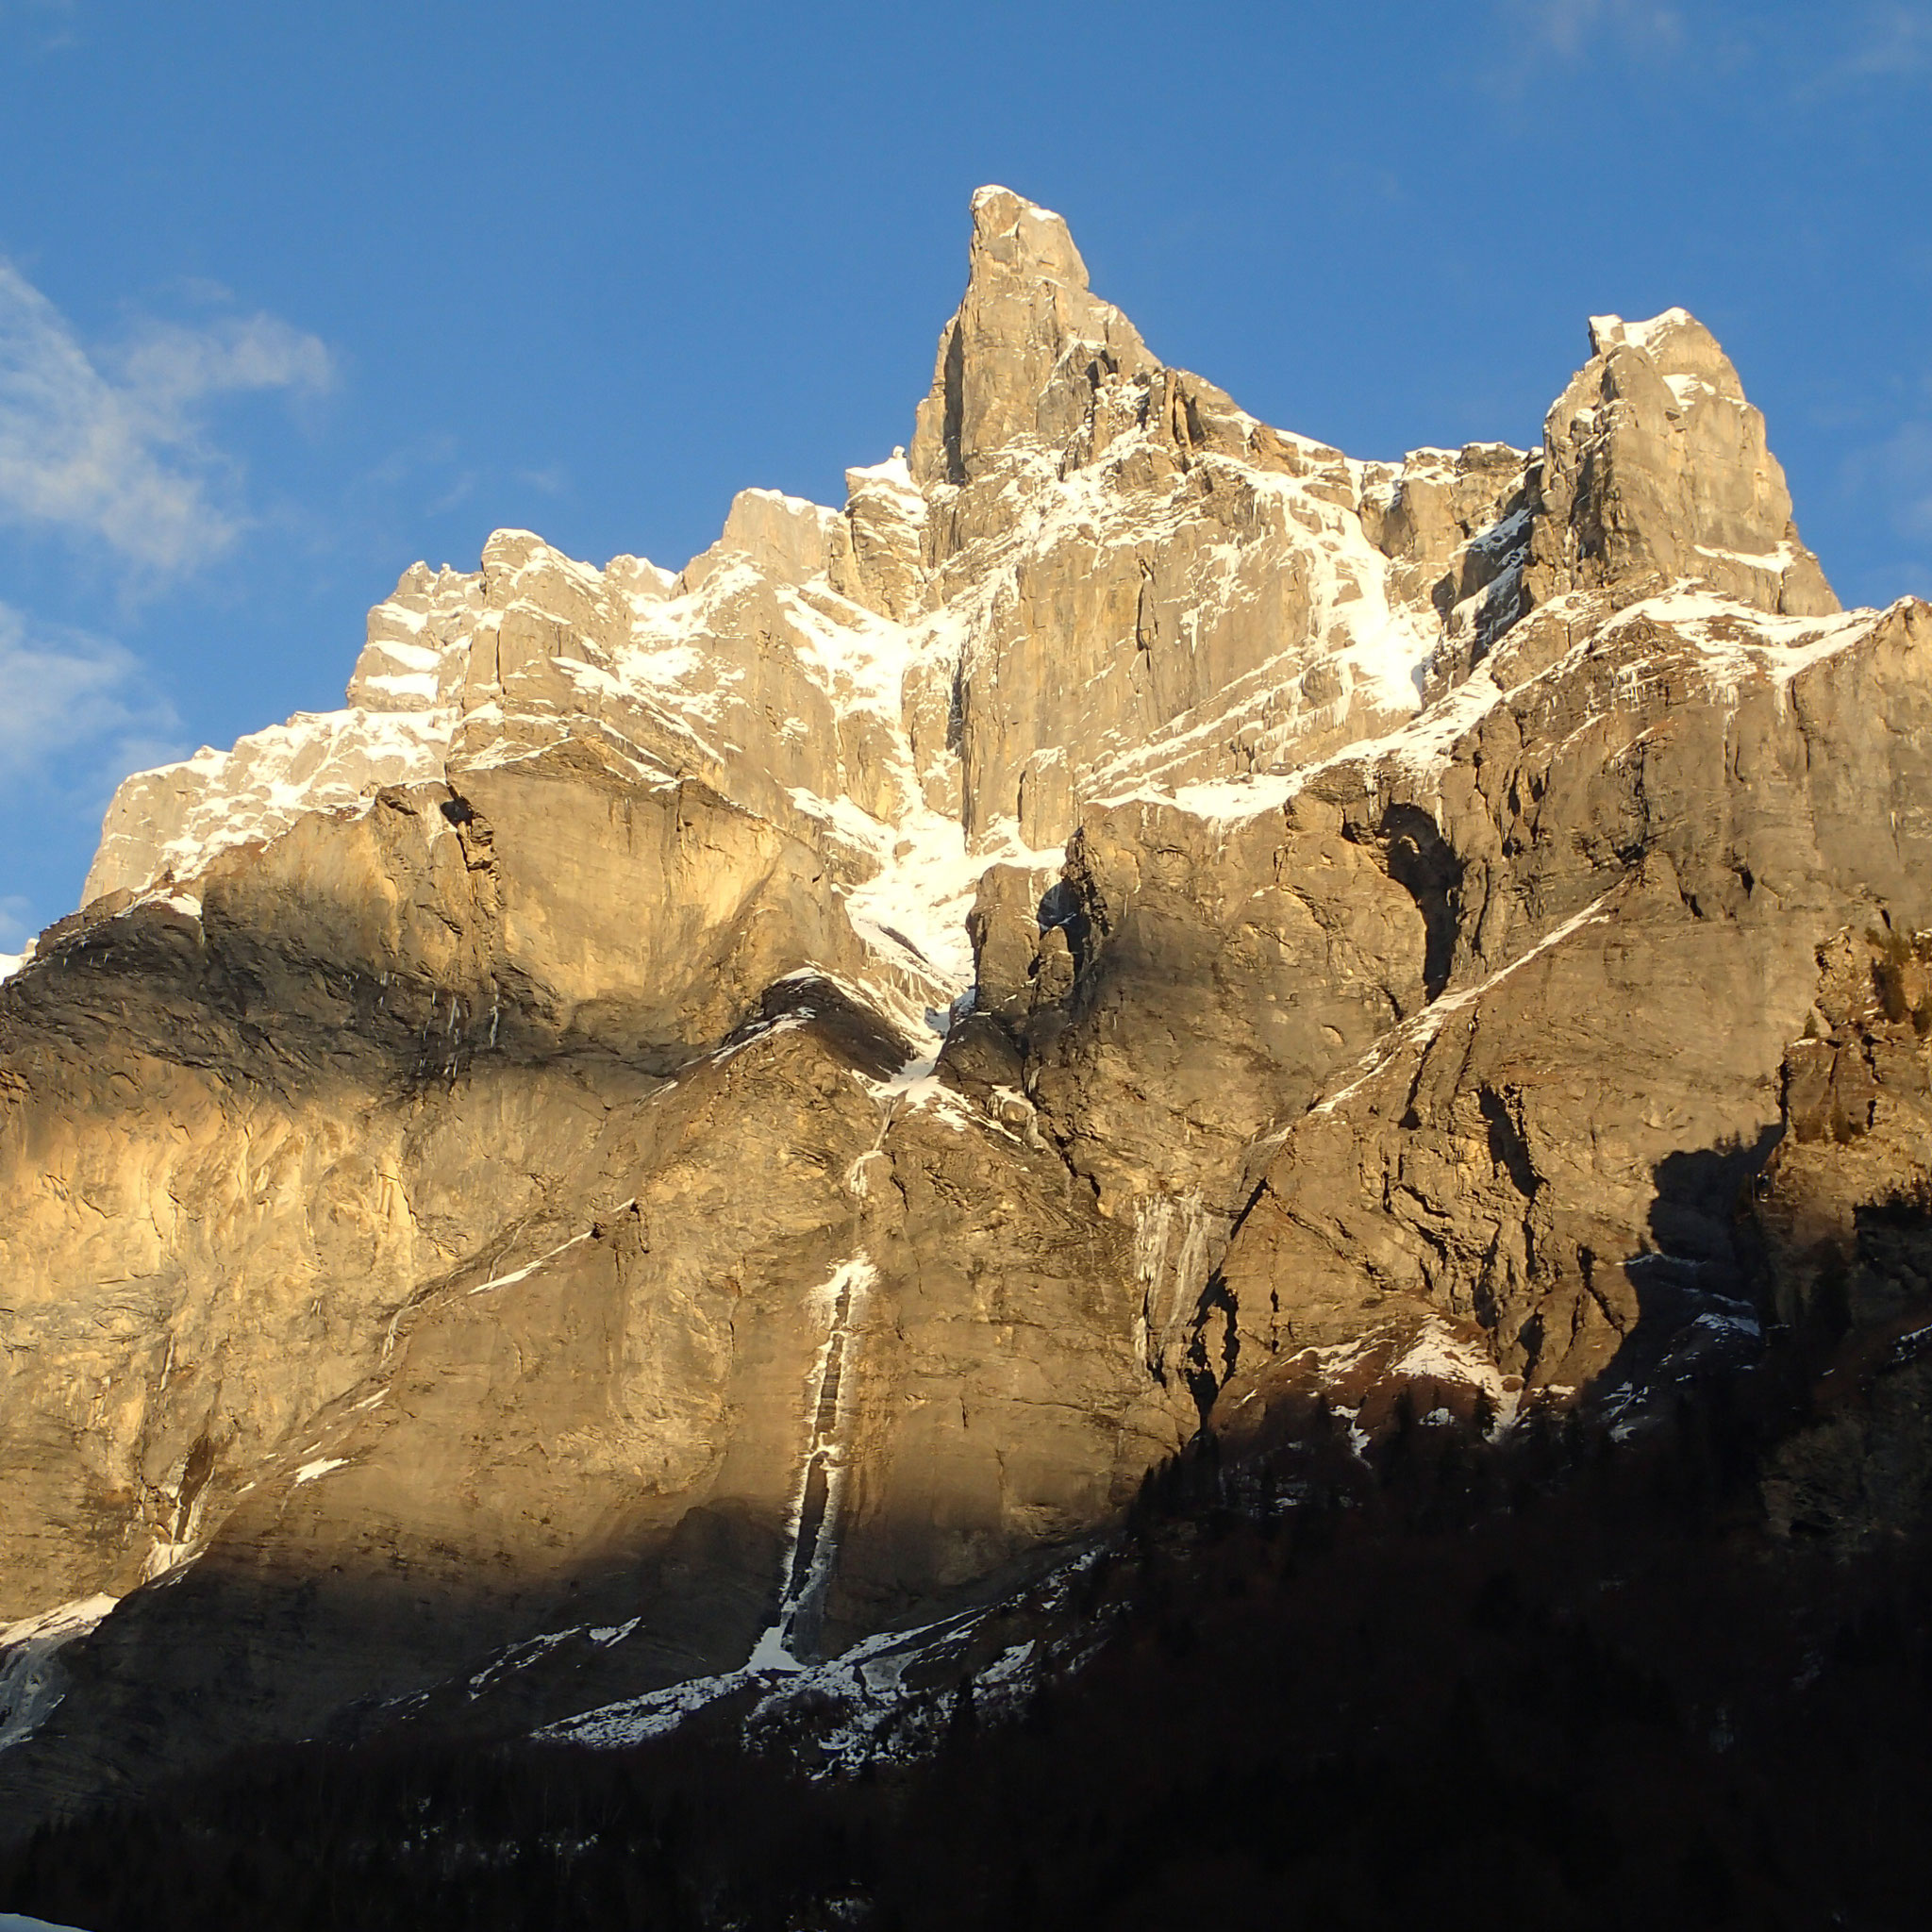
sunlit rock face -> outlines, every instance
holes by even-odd
[[[1251,1427],[1278,1392],[1381,1347],[1400,1374],[1477,1377],[1508,1400],[1641,1405],[1687,1366],[1748,1356],[1758,1323],[1732,1210],[1783,1134],[1821,998],[1848,1012],[1843,947],[1932,924],[1932,612],[1838,612],[1732,365],[1690,316],[1592,321],[1590,355],[1530,452],[1493,442],[1371,463],[1259,423],[1211,383],[1163,364],[1089,279],[1060,218],[992,188],[974,198],[967,287],[903,453],[851,472],[841,509],[748,489],[714,545],[675,573],[626,556],[596,568],[504,530],[472,574],[413,566],[373,613],[345,704],[125,782],[109,809],[83,907],[0,990],[0,1621],[32,1630],[37,1703],[0,1752],[0,1808],[22,1820],[241,1740],[378,1724],[397,1698],[539,1721],[747,1661],[776,1671],[891,1624],[941,1615],[1096,1526],[1197,1427]],[[1846,1217],[1908,1157],[1902,1129],[1821,1179],[1834,1139],[1783,1170],[1792,1213]],[[564,1632],[579,1663],[509,1707],[493,1655]],[[1924,1062],[1908,1025],[1885,1065]]]

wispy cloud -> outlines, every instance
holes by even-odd
[[[1505,92],[1520,92],[1548,71],[1612,58],[1674,65],[1687,74],[1733,75],[1741,69],[1756,69],[1777,94],[1804,102],[1850,91],[1932,79],[1932,0],[1870,0],[1834,8],[1750,10],[1689,0],[1491,0],[1494,58],[1488,79]]]
[[[1932,75],[1932,4],[1904,4],[1892,3],[1867,7],[1849,17],[1850,40],[1831,69],[1835,77],[1848,81],[1890,81]]]
[[[513,497],[529,489],[552,498],[567,496],[574,487],[569,470],[557,460],[530,468],[472,461],[455,437],[440,432],[396,449],[358,478],[358,491],[365,500],[398,494],[420,508],[422,515],[433,518],[446,515],[472,501],[481,490],[501,498],[508,491]]]
[[[0,25],[8,25],[24,30],[35,51],[45,52],[60,50],[75,44],[77,38],[77,17],[79,9],[75,0],[0,0]]]
[[[1684,23],[1677,8],[1654,4],[1654,0],[1508,0],[1504,10],[1519,32],[1544,50],[1565,58],[1578,58],[1594,43],[1607,39],[1637,46],[1676,46],[1684,37]]]
[[[1680,9],[1650,0],[1491,0],[1491,8],[1494,30],[1483,81],[1492,92],[1507,99],[1524,95],[1550,68],[1572,68],[1607,56],[1655,61],[1675,56],[1686,42],[1687,28]]]
[[[179,720],[171,702],[155,687],[141,660],[118,642],[69,628],[40,625],[10,606],[0,604],[0,787],[26,783],[42,796],[53,777],[75,794],[75,809],[98,811],[108,791],[126,772],[179,754]]]
[[[0,259],[0,522],[50,528],[105,545],[133,566],[171,574],[206,562],[231,543],[244,521],[236,500],[236,468],[209,438],[208,415],[215,399],[249,391],[319,391],[332,380],[330,354],[320,341],[268,314],[222,318],[197,327],[151,321],[116,344],[90,349],[53,304],[9,263]]]
[[[1866,4],[1821,11],[1800,30],[1777,36],[1757,29],[1758,50],[1781,67],[1788,79],[1790,99],[1804,107],[1841,111],[1848,101],[1921,91],[1932,78],[1932,0],[1866,0]]]

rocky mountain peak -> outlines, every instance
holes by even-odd
[[[1414,1382],[1419,1412],[1594,1406],[1621,1426],[1676,1378],[1745,1360],[1758,1342],[1739,1190],[1781,1131],[1790,1050],[1839,959],[1827,1004],[1844,1039],[1794,1060],[1829,1131],[1902,1144],[1847,991],[1874,969],[1857,934],[1891,934],[1887,1068],[1923,1065],[1932,916],[1932,617],[1921,605],[1841,615],[1791,524],[1787,487],[1717,342],[1683,311],[1591,322],[1591,357],[1551,410],[1540,451],[1489,442],[1352,458],[1257,420],[1223,390],[1160,362],[1088,276],[1059,217],[998,189],[975,196],[965,286],[911,447],[849,472],[842,506],[742,491],[716,542],[678,569],[568,557],[529,531],[495,533],[474,572],[412,566],[373,612],[343,707],[136,776],[117,792],[88,903],[0,989],[0,1619],[120,1597],[80,1690],[44,1730],[0,1753],[0,1820],[36,1790],[88,1790],[161,1738],[319,1735],[334,1712],[466,1683],[495,1685],[478,1660],[567,1626],[602,1696],[631,1697],[704,1673],[784,1670],[870,1629],[949,1612],[1089,1533],[1201,1426],[1255,1431],[1350,1378],[1349,1412]],[[475,1723],[569,1717],[591,1679],[506,1671]],[[198,1657],[247,1629],[257,1674],[204,1693]]]
[[[1121,311],[1091,293],[1084,263],[1062,218],[1001,187],[986,187],[974,195],[967,290],[959,308],[941,337],[931,393],[919,408],[908,461],[916,483],[970,483],[1000,454],[1030,441],[1060,447],[1080,425],[1101,375],[1150,373],[1158,365]]]
[[[1047,280],[1084,293],[1089,290],[1088,271],[1063,218],[1004,187],[991,183],[976,190],[971,200],[972,231],[969,246],[969,287],[1003,275],[1025,280]]]
[[[1758,609],[1793,616],[1827,615],[1840,608],[1816,560],[1798,539],[1784,473],[1767,446],[1764,418],[1747,400],[1736,371],[1709,331],[1684,309],[1674,308],[1643,323],[1607,315],[1590,319],[1591,358],[1554,404],[1545,421],[1530,588],[1535,602],[1574,589],[1615,589],[1693,578]]]

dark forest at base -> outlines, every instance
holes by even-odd
[[[1440,1927],[1904,1927],[1921,1923],[1924,1821],[1932,1814],[1932,1555],[1922,1528],[1850,1560],[1767,1533],[1758,1491],[1767,1461],[1807,1417],[1775,1366],[1685,1397],[1674,1421],[1629,1443],[1552,1418],[1496,1443],[1401,1409],[1365,1464],[1322,1408],[1262,1456],[1225,1463],[1209,1437],[1154,1477],[1064,1611],[1106,1636],[1095,1660],[999,1724],[981,1717],[969,1678],[951,1689],[943,1745],[929,1761],[813,1782],[808,1743],[751,1753],[700,1724],[634,1750],[602,1753],[507,1740],[491,1750],[396,1737],[351,1749],[308,1744],[250,1753],[146,1802],[43,1830],[0,1874],[0,1904],[104,1932],[476,1928],[1166,1927],[1199,1917],[1359,1932],[1415,1923]],[[1890,1361],[1882,1376],[1924,1406],[1926,1362]]]

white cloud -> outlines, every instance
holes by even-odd
[[[1803,105],[1842,105],[1847,96],[1911,86],[1932,78],[1932,0],[1874,0],[1874,4],[1820,11],[1820,17],[1798,31],[1775,39],[1760,34],[1762,45],[1781,56],[1791,77],[1792,97]]]
[[[90,352],[56,307],[10,264],[0,259],[0,522],[52,527],[102,541],[133,564],[162,573],[192,568],[226,548],[241,526],[241,514],[230,501],[233,467],[207,438],[206,407],[219,396],[251,391],[315,391],[327,386],[332,373],[328,352],[320,341],[269,315],[222,319],[200,328],[149,323],[114,349]]]
[[[51,761],[58,760],[65,777],[88,773],[83,788],[102,792],[127,771],[177,755],[178,718],[170,701],[155,688],[140,660],[119,643],[77,631],[33,625],[22,612],[0,603],[0,784],[43,780]]]

